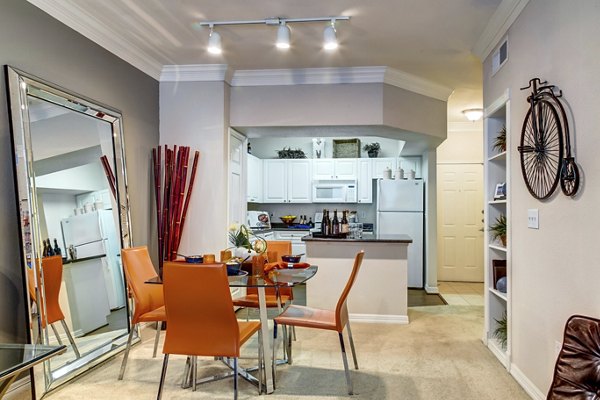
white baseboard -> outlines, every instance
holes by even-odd
[[[355,322],[378,323],[403,324],[408,324],[409,320],[407,315],[388,315],[366,314],[352,314],[352,312],[349,316],[351,321]]]
[[[439,294],[439,288],[436,286],[431,286],[425,285],[425,289],[426,293],[431,294]]]
[[[545,400],[547,396],[538,389],[514,363],[511,364],[510,373],[514,378],[522,387],[525,391],[532,399],[537,400]]]

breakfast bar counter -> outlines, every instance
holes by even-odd
[[[356,253],[364,249],[365,254],[361,268],[347,302],[351,320],[367,322],[408,323],[407,303],[408,259],[408,246],[413,242],[409,235],[401,234],[397,235],[365,235],[359,239],[349,239],[305,236],[302,240],[306,243],[307,263],[320,265],[319,274],[306,283],[307,306],[328,309],[335,309],[337,301],[351,272]]]

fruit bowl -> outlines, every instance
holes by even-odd
[[[294,216],[288,215],[287,216],[283,216],[279,217],[282,221],[284,223],[287,225],[292,225],[295,220],[298,217]]]
[[[282,255],[282,261],[286,262],[287,263],[296,263],[300,262],[301,256],[302,255]]]

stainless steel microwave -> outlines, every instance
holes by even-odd
[[[313,203],[357,203],[357,182],[354,180],[329,180],[315,180],[313,182],[312,199]]]

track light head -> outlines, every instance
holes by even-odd
[[[338,45],[336,34],[335,23],[335,19],[332,19],[329,25],[325,28],[324,33],[324,41],[323,48],[326,50],[333,50],[337,49]]]
[[[279,49],[285,50],[290,48],[290,32],[289,28],[285,22],[281,22],[279,26],[277,31],[277,35],[276,46]]]
[[[214,29],[212,25],[210,27],[210,31],[207,49],[209,53],[217,55],[222,54],[221,39],[220,35],[216,32],[215,33]]]

